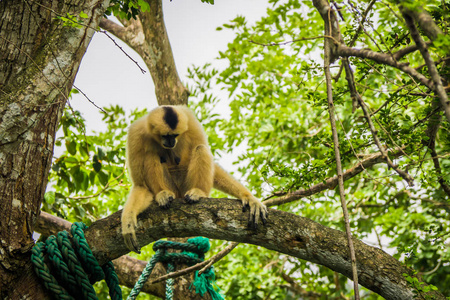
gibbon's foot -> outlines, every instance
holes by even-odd
[[[268,213],[266,206],[259,201],[252,195],[246,195],[241,199],[242,201],[243,206],[241,211],[246,212],[248,208],[249,210],[250,208],[250,213],[248,223],[248,227],[249,227],[255,230],[257,229],[257,226],[260,220],[264,224],[262,225],[266,225],[267,221]]]
[[[184,199],[186,202],[190,204],[198,202],[201,198],[204,198],[208,196],[201,190],[197,188],[194,188],[186,192]]]
[[[171,204],[175,197],[175,194],[172,192],[168,190],[162,190],[156,195],[155,199],[160,207],[164,209],[165,209],[169,208]]]
[[[133,251],[140,254],[140,247],[137,240],[135,232],[135,229],[137,225],[137,221],[136,216],[131,214],[127,214],[126,217],[122,215],[122,235],[124,239],[125,244],[130,251]]]

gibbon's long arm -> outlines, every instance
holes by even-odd
[[[192,151],[191,159],[189,163],[186,178],[184,183],[185,187],[181,190],[186,190],[185,199],[186,202],[190,203],[199,201],[203,197],[208,197],[209,193],[213,186],[214,168],[214,163],[212,155],[207,145],[202,144],[195,147]]]
[[[183,198],[188,203],[193,203],[208,196],[213,187],[242,200],[243,211],[250,207],[249,226],[255,228],[261,220],[265,225],[267,217],[267,208],[257,199],[241,184],[214,162],[213,157],[207,142],[207,137],[201,125],[192,112],[185,106],[162,106],[154,109],[146,116],[138,120],[130,126],[127,139],[127,161],[132,187],[122,213],[122,232],[125,243],[130,250],[139,252],[139,244],[136,238],[137,216],[147,208],[155,200],[162,209],[168,208],[175,198]]]
[[[224,192],[241,200],[243,205],[242,210],[244,213],[250,207],[249,226],[255,228],[259,222],[260,218],[262,222],[265,226],[268,215],[268,211],[265,205],[260,202],[257,198],[253,196],[249,190],[234,178],[219,165],[216,162],[215,166],[214,179],[214,188]]]

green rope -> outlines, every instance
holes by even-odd
[[[112,262],[105,263],[101,268],[89,247],[85,238],[83,230],[89,228],[83,223],[77,222],[72,225],[71,230],[73,245],[71,242],[68,231],[63,231],[59,232],[56,237],[52,234],[45,242],[39,242],[33,247],[32,251],[31,260],[34,265],[34,269],[37,275],[43,282],[45,287],[54,295],[56,299],[70,300],[77,299],[98,299],[92,284],[104,278],[109,288],[109,293],[112,300],[122,300],[122,295],[117,275],[115,272]],[[46,254],[51,263],[51,268],[44,262]],[[55,272],[52,276],[50,268]]]
[[[187,243],[183,243],[159,240],[154,243],[153,248],[155,254],[150,260],[126,300],[135,300],[152,271],[157,262],[168,263],[168,273],[173,272],[174,270],[174,263],[178,263],[190,265],[196,264],[204,260],[204,254],[209,250],[210,246],[209,239],[202,237],[197,237],[188,239]],[[213,267],[209,267],[205,272],[198,276],[198,270],[195,274],[195,278],[190,288],[195,287],[195,292],[203,296],[205,292],[209,292],[213,300],[223,300],[223,297],[216,291],[217,287],[214,282],[215,279]],[[166,282],[166,300],[173,300],[173,279],[168,279]],[[167,249],[184,250],[180,253],[168,253]]]

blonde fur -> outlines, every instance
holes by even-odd
[[[126,244],[129,249],[138,252],[139,248],[134,229],[137,225],[137,216],[147,208],[154,199],[162,208],[167,208],[173,199],[183,197],[189,203],[198,202],[201,198],[208,197],[213,187],[242,200],[243,207],[250,207],[250,219],[255,226],[261,217],[264,223],[267,216],[267,208],[242,185],[218,165],[214,163],[204,130],[190,109],[185,106],[162,106],[154,109],[146,116],[138,120],[130,126],[127,141],[127,162],[129,173],[132,183],[132,187],[122,213],[122,232]],[[172,145],[168,146],[167,139],[172,139]]]

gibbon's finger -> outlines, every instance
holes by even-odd
[[[167,200],[167,201],[164,205],[160,205],[160,207],[164,209],[168,209],[171,205],[172,201],[173,203],[174,198],[170,196]]]
[[[256,205],[252,207],[252,214],[254,217],[254,228],[257,229],[257,227],[260,221],[260,207],[257,207]]]
[[[260,212],[260,217],[264,226],[265,225],[267,224],[267,212],[261,211]]]
[[[130,251],[133,251],[139,254],[141,253],[140,251],[140,247],[137,240],[134,232],[132,233],[127,233],[123,235],[125,244]]]
[[[248,203],[244,203],[246,204],[243,204],[242,208],[242,212],[246,212],[249,207],[250,209],[250,205]]]
[[[258,224],[257,219],[255,214],[250,213],[249,220],[249,228],[251,228],[253,230],[257,230],[257,226]]]
[[[196,200],[198,199],[195,199],[188,195],[185,195],[184,200],[189,204],[191,204],[199,202],[200,199]]]

